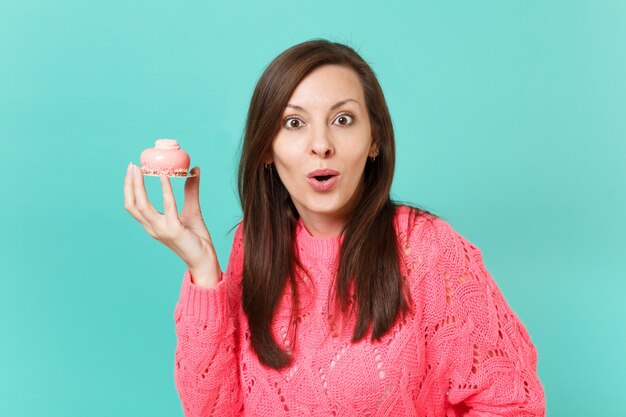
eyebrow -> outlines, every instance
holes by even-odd
[[[357,103],[360,107],[360,103],[357,100],[349,98],[348,99],[342,100],[332,105],[330,109],[331,111],[336,109],[351,101]],[[287,104],[287,106],[285,107],[291,108],[305,112],[307,112],[303,107],[293,104]]]

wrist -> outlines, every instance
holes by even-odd
[[[219,268],[195,267],[188,267],[191,277],[192,283],[201,287],[206,288],[214,288],[219,283],[221,276],[221,272]]]

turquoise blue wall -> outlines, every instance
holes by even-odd
[[[321,36],[353,45],[372,64],[385,91],[397,132],[398,160],[394,197],[435,211],[482,249],[487,267],[526,326],[539,351],[539,372],[547,394],[549,416],[625,415],[619,399],[626,390],[625,268],[626,232],[626,3],[619,1],[451,1],[339,2],[83,1],[3,0],[0,4],[0,159],[3,175],[0,198],[0,416],[183,416],[172,378],[175,342],[173,312],[185,266],[173,253],[152,238],[123,208],[123,178],[129,161],[139,163],[139,152],[160,137],[177,137],[202,170],[201,203],[224,268],[233,235],[227,233],[240,216],[235,184],[237,154],[251,91],[264,66],[285,47]],[[162,209],[158,178],[147,178],[149,196]],[[181,209],[183,180],[174,180],[175,193]]]

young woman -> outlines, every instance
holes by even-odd
[[[236,231],[227,271],[222,273],[198,204],[199,176],[186,179],[185,204],[179,217],[169,180],[162,176],[165,214],[160,213],[149,203],[139,169],[130,165],[125,181],[125,207],[152,236],[171,248],[187,265],[175,314],[177,337],[175,380],[186,416],[544,416],[544,393],[536,372],[537,354],[527,332],[484,267],[479,249],[453,230],[446,222],[422,210],[394,204],[390,197],[395,158],[394,132],[381,87],[369,65],[349,46],[317,39],[291,47],[279,55],[266,69],[255,88],[249,110],[239,170],[239,190],[244,216]]]

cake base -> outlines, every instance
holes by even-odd
[[[141,168],[143,175],[154,176],[159,176],[163,175],[174,178],[181,177],[195,177],[197,174],[190,174],[189,169],[156,168],[142,166]]]

